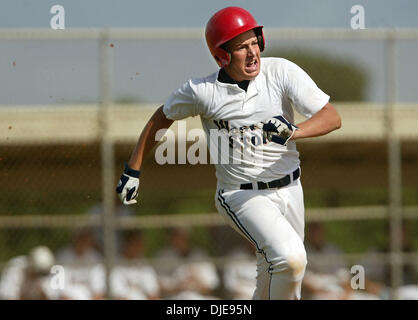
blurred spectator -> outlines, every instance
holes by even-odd
[[[346,268],[346,264],[343,258],[343,252],[336,246],[327,242],[326,240],[325,229],[323,223],[317,222],[310,222],[306,228],[307,233],[305,246],[307,251],[309,262],[308,260],[307,270],[317,273],[328,274],[335,274],[339,269]],[[324,259],[322,255],[332,255],[332,259]]]
[[[244,241],[242,245],[235,248],[224,257],[229,261],[224,265],[223,272],[223,281],[227,296],[228,299],[251,300],[256,287],[256,278],[257,274],[256,267],[255,247],[248,241]]]
[[[376,252],[377,254],[385,253],[389,253],[390,251],[389,243],[386,243],[385,245],[379,248],[376,248],[369,250],[369,254],[359,263],[365,267],[366,271],[370,280],[380,282],[387,286],[390,286],[391,278],[391,272],[389,264],[379,263],[375,263],[377,262],[374,256]],[[415,265],[409,264],[404,265],[403,272],[403,285],[414,285],[418,283],[418,266],[415,262]],[[405,223],[402,226],[402,240],[401,244],[403,253],[413,253],[414,251],[412,246],[407,233],[407,229]]]
[[[347,300],[378,300],[381,298],[373,292],[367,289],[367,283],[364,289],[358,288],[360,289],[354,289],[351,282],[353,278],[353,274],[351,274],[349,270],[345,269],[340,269],[336,275],[338,280],[337,284],[342,288],[342,291],[337,295],[330,299]]]
[[[97,248],[94,236],[93,229],[87,227],[76,231],[74,234],[72,243],[68,246],[60,250],[56,255],[58,263],[64,266],[66,278],[66,287],[63,293],[67,299],[100,299],[104,297],[105,291],[105,270],[101,263],[102,257]]]
[[[184,228],[177,228],[170,231],[170,245],[156,253],[156,259],[162,259],[157,268],[163,297],[169,299],[180,299],[184,300],[205,299],[218,299],[213,295],[213,291],[219,286],[220,282],[218,274],[215,265],[207,260],[208,254],[201,249],[191,246],[190,241],[190,235],[188,230]]]
[[[129,217],[134,216],[134,212],[132,208],[121,204],[121,203],[116,193],[115,194],[115,217]],[[88,210],[87,213],[90,217],[92,221],[96,220],[102,221],[103,209],[102,203],[97,203]],[[103,236],[103,228],[95,228],[92,233],[94,238],[96,249],[103,253],[103,243],[104,245]],[[117,231],[115,237],[116,235],[116,249],[118,252],[122,249],[123,241],[122,237],[121,232]]]
[[[111,279],[112,290],[114,298],[119,299],[134,300],[159,299],[159,286],[156,271],[150,266],[142,263],[144,248],[144,241],[142,233],[139,231],[131,231],[125,233],[123,239],[122,253],[117,266],[115,266],[112,272]]]
[[[102,258],[101,254],[97,249],[97,244],[94,237],[93,229],[88,227],[74,231],[73,238],[71,243],[66,247],[62,249],[56,254],[58,262],[62,264],[71,264],[72,262],[76,262],[82,264],[90,264],[97,263],[101,262]]]
[[[389,241],[384,246],[376,248],[370,249],[364,258],[357,263],[364,267],[366,275],[366,290],[380,296],[383,299],[390,299],[391,275],[391,268],[390,263],[385,263],[380,261],[378,255],[381,254],[386,254],[390,252]],[[402,283],[398,291],[398,295],[399,299],[418,300],[418,265],[416,261],[415,263],[405,263],[402,270],[403,274]],[[402,251],[405,253],[411,253],[415,252],[409,239],[406,224],[404,221],[402,227]],[[389,235],[389,224],[387,228]]]
[[[0,298],[3,299],[15,300],[19,299],[30,300],[41,300],[54,299],[55,297],[53,290],[50,285],[51,275],[50,271],[52,266],[54,265],[55,258],[50,249],[44,246],[39,246],[32,249],[28,255],[15,257],[8,262],[2,272],[0,284]]]
[[[306,226],[307,234],[305,247],[307,252],[308,262],[303,283],[303,292],[302,297],[305,299],[322,300],[327,299],[342,299],[346,294],[345,286],[347,277],[346,276],[347,268],[344,261],[341,250],[337,247],[326,242],[324,224],[317,222],[311,222]],[[328,257],[323,255],[331,255]]]

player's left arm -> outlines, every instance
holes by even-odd
[[[335,107],[328,102],[323,108],[307,120],[298,124],[297,125],[299,129],[295,131],[292,137],[291,136],[291,140],[321,136],[329,133],[337,129],[341,128],[342,123],[341,118]]]

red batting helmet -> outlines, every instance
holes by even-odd
[[[227,7],[217,12],[211,17],[206,26],[206,30],[205,32],[207,44],[212,55],[215,59],[220,67],[227,66],[230,62],[230,54],[220,46],[238,35],[252,29],[253,28],[258,39],[260,51],[264,51],[265,43],[264,36],[262,30],[263,26],[257,24],[257,23],[253,16],[247,11],[239,7]]]

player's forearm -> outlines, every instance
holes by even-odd
[[[140,170],[143,162],[144,157],[154,148],[158,141],[155,141],[155,135],[157,131],[163,128],[169,128],[174,121],[166,118],[163,112],[163,106],[161,106],[153,115],[144,128],[140,136],[136,146],[134,150],[131,155],[128,165],[131,168],[135,170]]]
[[[321,136],[340,128],[341,126],[341,118],[336,110],[332,105],[328,103],[318,112],[309,119],[297,125],[300,129],[296,130],[292,138],[293,140],[305,138]]]

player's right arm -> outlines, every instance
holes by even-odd
[[[163,106],[161,106],[153,115],[144,128],[140,136],[136,146],[134,150],[131,155],[128,165],[131,169],[139,171],[142,165],[143,160],[146,155],[154,148],[158,141],[155,141],[155,136],[157,131],[164,128],[168,129],[172,124],[174,120],[167,119],[163,111]]]
[[[153,115],[147,123],[142,132],[139,138],[135,148],[132,153],[129,161],[125,166],[124,172],[121,176],[117,186],[116,191],[123,204],[127,205],[134,204],[138,201],[135,200],[138,195],[139,181],[140,170],[145,156],[152,150],[157,143],[155,139],[156,132],[161,129],[168,129],[174,121],[174,120],[167,119],[163,111],[163,106],[161,106]]]
[[[194,98],[195,95],[192,86],[192,80],[185,83],[179,88],[172,93],[166,103],[157,110],[145,126],[140,136],[136,146],[132,153],[129,161],[125,166],[125,170],[120,179],[116,190],[123,204],[128,205],[136,203],[135,199],[138,194],[140,170],[145,157],[154,147],[157,143],[155,137],[158,130],[169,128],[174,121],[184,119],[191,116],[195,116],[199,114],[199,110]]]

